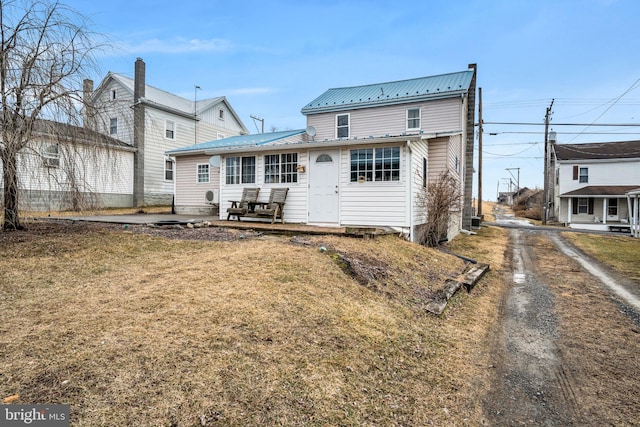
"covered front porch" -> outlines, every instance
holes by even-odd
[[[637,188],[633,186],[589,186],[560,195],[560,221],[572,228],[602,231],[637,232],[637,216],[634,224],[633,220],[633,212],[638,210],[637,198],[628,197],[627,193]]]

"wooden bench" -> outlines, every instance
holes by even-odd
[[[240,221],[240,217],[257,218],[270,218],[272,225],[279,218],[283,224],[284,222],[284,207],[289,188],[274,188],[271,189],[268,202],[249,202],[251,206],[244,211],[235,214]]]

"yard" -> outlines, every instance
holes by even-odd
[[[183,235],[154,233],[142,228],[36,221],[27,232],[0,233],[0,355],[3,365],[0,374],[0,399],[12,397],[13,403],[70,403],[72,425],[157,425],[161,426],[254,425],[448,425],[477,424],[482,417],[480,404],[472,392],[485,380],[488,363],[481,347],[497,314],[494,300],[501,290],[500,272],[505,242],[504,231],[485,227],[486,239],[466,239],[456,248],[491,264],[492,269],[471,294],[459,293],[440,318],[424,312],[423,301],[447,278],[457,276],[465,266],[459,258],[389,236],[368,240],[343,237],[271,236],[211,229],[185,230]],[[186,240],[189,232],[200,233],[198,240]]]

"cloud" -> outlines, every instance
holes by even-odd
[[[251,95],[262,94],[273,93],[277,91],[271,88],[263,87],[256,87],[254,88],[243,88],[231,89],[226,92],[235,95]]]
[[[127,44],[125,49],[132,53],[163,53],[174,54],[198,52],[227,52],[232,50],[233,46],[230,41],[223,39],[214,39],[206,40],[196,39],[176,38],[171,40],[149,39],[137,44]]]

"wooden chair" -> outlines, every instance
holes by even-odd
[[[280,218],[282,223],[284,223],[284,218],[283,211],[286,198],[289,188],[272,188],[270,194],[268,203],[262,203],[254,210],[256,216],[269,217],[272,219],[272,225],[278,217]]]
[[[230,220],[230,216],[236,216],[237,220],[240,221],[240,217],[246,215],[251,212],[257,203],[257,199],[259,194],[260,188],[244,188],[242,194],[240,201],[229,201],[232,203],[231,207],[227,209],[228,215],[227,220]]]

